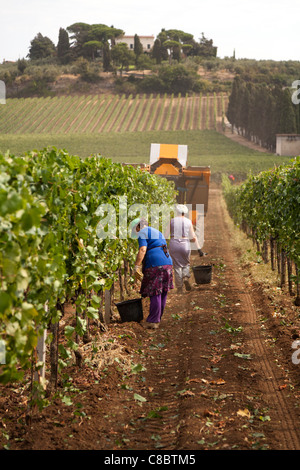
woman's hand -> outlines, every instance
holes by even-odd
[[[135,279],[135,280],[139,280],[141,281],[143,277],[142,271],[141,270],[141,266],[137,265],[135,265],[133,269],[133,275]]]

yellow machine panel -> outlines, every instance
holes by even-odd
[[[176,158],[178,161],[178,145],[168,144],[160,144],[160,148],[159,157],[162,158]]]
[[[171,164],[165,163],[164,163],[158,167],[154,172],[155,174],[164,175],[179,175],[179,171],[176,167]]]

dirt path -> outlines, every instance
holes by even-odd
[[[237,262],[237,254],[231,245],[223,214],[219,201],[219,194],[218,190],[211,191],[210,206],[212,218],[208,219],[207,230],[210,235],[209,223],[213,223],[214,231],[220,236],[214,240],[218,243],[215,248],[220,252],[220,240],[222,244],[221,250],[226,268],[227,287],[224,289],[227,300],[239,308],[232,312],[232,318],[242,326],[244,333],[243,344],[252,358],[252,363],[256,368],[249,374],[255,378],[254,382],[262,396],[270,414],[270,440],[268,444],[270,448],[293,450],[299,449],[300,441],[299,412],[296,413],[297,401],[293,401],[292,396],[287,389],[287,384],[291,378],[287,372],[290,368],[290,374],[295,373],[296,383],[299,387],[297,375],[299,372],[292,363],[292,353],[291,346],[295,330],[287,328],[281,345],[276,348],[274,343],[279,337],[284,335],[284,326],[277,322],[272,322],[274,306],[269,297],[262,295],[262,288],[255,284],[255,280],[245,283],[245,274]],[[262,328],[262,320],[265,316],[270,319],[268,329]],[[248,392],[253,392],[250,379]],[[296,393],[295,399],[299,398]]]
[[[168,296],[167,307],[159,330],[150,331],[135,323],[112,323],[102,336],[107,338],[103,354],[111,348],[112,365],[98,369],[94,366],[79,370],[73,367],[66,370],[67,374],[60,376],[58,392],[53,404],[33,415],[30,424],[25,424],[26,407],[24,389],[17,394],[13,386],[6,389],[8,396],[0,395],[0,422],[5,423],[11,449],[101,449],[106,451],[119,450],[193,451],[206,449],[221,450],[235,449],[240,450],[300,450],[299,413],[299,365],[292,364],[292,347],[293,337],[299,337],[299,325],[288,315],[295,315],[290,307],[291,300],[285,300],[285,322],[273,316],[274,300],[251,277],[247,268],[238,263],[239,254],[233,245],[221,202],[220,190],[211,188],[209,206],[205,224],[205,250],[210,254],[204,259],[193,254],[192,265],[214,263],[211,284],[201,285],[194,284],[191,292],[180,296],[174,291]],[[131,365],[124,374],[125,363]],[[148,307],[146,301],[144,307],[146,316]]]
[[[232,133],[231,127],[229,123],[227,122],[224,135],[234,141],[238,143],[251,149],[265,153],[271,153],[269,150],[259,145],[254,142],[250,141],[246,138],[236,132],[236,131]]]

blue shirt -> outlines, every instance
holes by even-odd
[[[138,239],[139,247],[143,246],[147,247],[145,258],[145,268],[160,266],[165,265],[173,265],[172,260],[170,255],[166,256],[163,249],[162,245],[167,245],[164,237],[161,232],[154,228],[146,226],[138,233]]]

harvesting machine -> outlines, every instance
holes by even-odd
[[[177,202],[181,204],[186,204],[191,206],[190,217],[195,225],[197,218],[196,204],[204,204],[204,215],[206,215],[208,208],[208,200],[210,177],[210,166],[187,166],[188,145],[162,144],[151,143],[149,172],[165,177],[169,180],[174,181],[176,190],[178,191]]]
[[[196,206],[202,204],[204,208],[204,215],[206,215],[208,208],[208,200],[210,177],[210,166],[187,166],[188,149],[188,145],[162,144],[152,143],[150,150],[150,164],[135,164],[132,166],[140,166],[143,171],[148,171],[153,174],[159,175],[169,180],[174,181],[176,190],[178,191],[177,202],[180,204],[187,204],[190,209],[189,216],[195,226],[199,213],[197,216]]]

